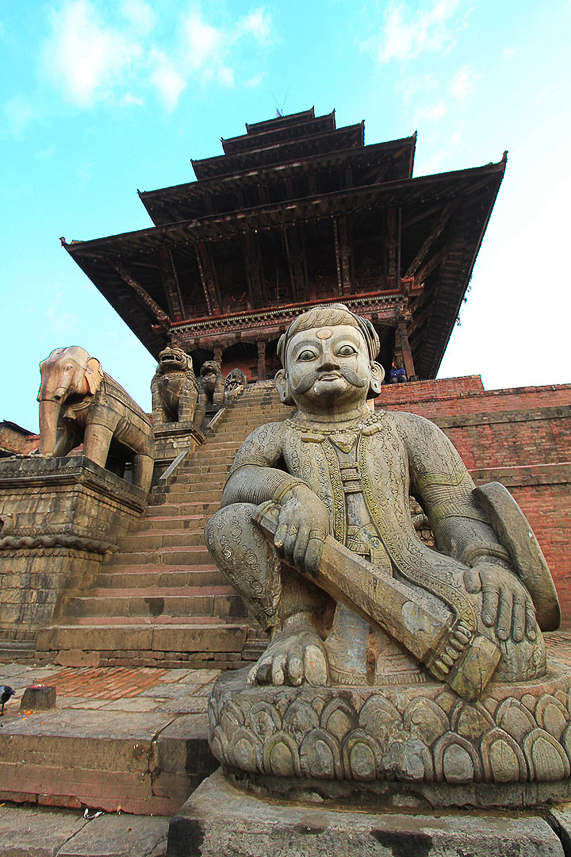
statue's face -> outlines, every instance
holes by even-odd
[[[337,325],[332,327],[312,328],[295,334],[288,344],[285,370],[291,396],[301,411],[341,411],[361,405],[366,401],[371,380],[371,367],[367,345],[359,330],[349,325]]]

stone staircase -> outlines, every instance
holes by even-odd
[[[214,667],[224,669],[242,666],[245,661],[257,658],[264,645],[262,632],[246,612],[244,603],[213,563],[204,543],[203,532],[207,519],[217,510],[228,471],[241,442],[258,424],[285,418],[291,410],[282,406],[273,385],[265,381],[247,388],[226,410],[207,433],[206,441],[175,470],[167,487],[155,486],[145,515],[132,525],[130,532],[120,542],[120,551],[104,559],[89,589],[71,592],[63,603],[59,623],[39,632],[35,659],[71,666],[113,666]]]

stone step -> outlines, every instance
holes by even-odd
[[[124,551],[132,550],[137,552],[145,550],[153,550],[163,547],[204,545],[204,524],[194,530],[177,530],[173,531],[167,530],[158,533],[154,528],[123,537],[121,541],[121,549]]]
[[[196,515],[198,514],[207,517],[212,516],[220,507],[220,502],[219,501],[184,503],[180,505],[173,504],[167,501],[163,504],[153,504],[148,507],[148,513],[153,517],[183,517]]]
[[[175,565],[192,565],[211,564],[212,560],[205,546],[196,545],[192,546],[164,547],[155,550],[138,552],[130,551],[113,554],[106,566],[110,569],[127,565],[162,564],[166,566]]]
[[[174,515],[170,516],[148,515],[138,520],[133,526],[130,535],[135,535],[136,533],[149,530],[154,532],[173,531],[191,531],[195,529],[203,528],[208,519],[205,515],[199,514],[197,515]]]
[[[167,623],[151,619],[145,622],[105,624],[92,622],[79,625],[70,624],[48,627],[39,631],[36,646],[36,653],[49,653],[73,650],[88,652],[113,653],[125,652],[143,663],[155,653],[237,653],[241,655],[248,627],[242,623],[188,622],[177,621]]]
[[[115,589],[146,589],[150,587],[161,588],[182,587],[221,586],[226,584],[226,580],[223,574],[215,566],[196,568],[156,565],[126,567],[108,572],[104,571],[96,576],[94,583],[95,588],[108,590],[111,595]]]
[[[179,617],[193,616],[229,618],[245,618],[246,612],[242,599],[228,587],[217,587],[222,591],[217,594],[208,591],[197,594],[151,593],[130,591],[128,595],[111,595],[98,593],[93,595],[69,598],[65,606],[66,621],[73,618],[115,617],[141,618],[167,616],[176,623]]]

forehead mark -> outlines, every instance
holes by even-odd
[[[333,331],[329,328],[326,327],[321,329],[316,332],[316,337],[321,340],[329,339],[333,335]]]

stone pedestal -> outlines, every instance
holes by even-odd
[[[146,506],[146,493],[82,456],[71,456],[64,458],[45,459],[41,458],[9,459],[0,462],[0,639],[8,641],[32,641],[38,630],[56,621],[62,600],[67,591],[88,588],[105,553],[117,549],[117,540],[126,532],[131,520],[139,516]]]
[[[545,678],[517,684],[490,683],[482,699],[469,704],[444,685],[431,680],[416,684],[367,687],[258,687],[246,685],[246,671],[223,675],[215,683],[209,705],[211,750],[234,780],[278,799],[304,800],[310,792],[320,800],[366,803],[393,810],[404,806],[422,811],[434,807],[530,807],[571,798],[571,670],[552,662]]]
[[[186,449],[192,451],[204,442],[204,435],[200,428],[192,421],[183,421],[158,424],[154,425],[155,451],[155,459],[154,482],[158,479],[179,453]]]
[[[218,770],[200,785],[170,823],[167,853],[168,857],[287,857],[295,855],[306,857],[330,857],[334,855],[360,857],[458,857],[465,855],[472,857],[563,857],[564,853],[560,838],[545,819],[535,814],[521,813],[511,815],[485,812],[395,813],[380,813],[357,806],[353,808],[314,802],[284,803],[247,792],[230,784]]]

